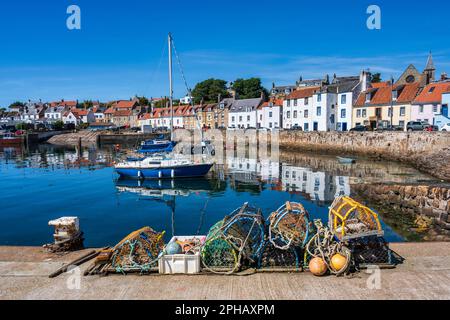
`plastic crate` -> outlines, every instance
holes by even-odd
[[[159,262],[159,274],[196,274],[201,272],[201,260],[200,251],[195,254],[188,254],[166,255],[162,256]],[[169,243],[173,242],[177,240],[181,241],[185,241],[191,239],[199,239],[203,245],[205,241],[207,236],[180,236],[172,238]]]

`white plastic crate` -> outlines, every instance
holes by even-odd
[[[159,274],[196,274],[201,272],[201,261],[200,252],[193,255],[182,254],[172,255],[163,255],[159,261]],[[177,240],[181,241],[185,241],[191,239],[199,239],[203,245],[205,241],[207,236],[181,236],[172,238],[169,243],[173,242]]]

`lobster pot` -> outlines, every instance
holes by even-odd
[[[311,232],[311,226],[308,212],[305,209],[302,204],[287,202],[286,204],[279,208],[276,212],[272,213],[269,219],[270,220],[269,231],[269,240],[273,247],[282,250],[286,250],[292,247],[303,247],[305,246]]]
[[[245,205],[235,211],[229,216],[212,227],[208,234],[206,242],[202,249],[202,261],[205,268],[213,272],[222,273],[232,273],[238,270],[242,266],[257,265],[264,242],[264,220],[260,212],[253,208]]]
[[[274,247],[272,243],[266,242],[261,253],[260,258],[258,265],[258,269],[270,271],[287,271],[285,272],[302,271],[302,266],[301,251],[296,248],[292,247],[284,250]]]
[[[357,267],[362,268],[366,268],[372,266],[385,267],[389,268],[394,267],[400,262],[401,262],[401,258],[397,255],[389,248],[389,244],[382,238],[374,236],[360,239],[353,240],[348,243],[348,248],[352,251],[352,255],[355,263]]]
[[[384,234],[378,215],[374,211],[367,207],[348,197],[340,197],[335,200],[330,208],[329,215],[329,228],[340,241],[345,241],[360,238],[374,236],[383,236]]]
[[[135,272],[139,272],[143,273],[158,270],[158,260],[160,255],[164,249],[164,243],[163,239],[164,233],[159,233],[148,227],[146,227],[132,233],[115,246],[111,258],[111,265],[118,273]]]

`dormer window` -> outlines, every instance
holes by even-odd
[[[372,97],[372,93],[371,92],[367,92],[369,93],[366,93],[366,103],[370,103]]]
[[[397,101],[398,97],[398,92],[399,91],[396,90],[392,91],[392,97],[393,101]]]
[[[432,87],[430,88],[428,93],[433,93],[435,89],[435,87]]]

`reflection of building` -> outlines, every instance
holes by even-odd
[[[297,167],[286,165],[282,165],[282,171],[281,178],[283,191],[292,192],[298,192],[309,196],[312,201],[319,202],[331,202],[338,195],[350,195],[350,186],[348,177],[336,177],[324,172],[313,172],[310,168]]]

